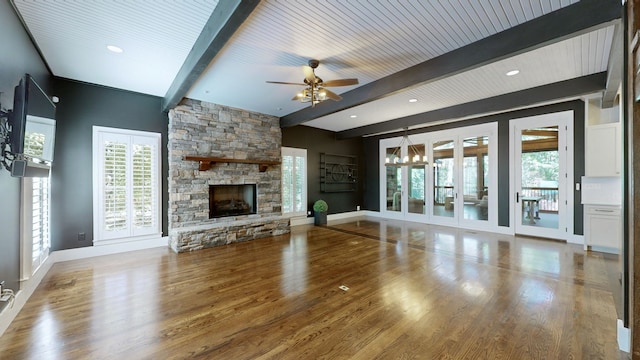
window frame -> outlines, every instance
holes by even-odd
[[[281,203],[282,215],[288,217],[303,216],[307,216],[307,190],[308,186],[307,179],[307,170],[308,166],[307,149],[287,147],[281,147],[282,160],[281,171],[282,175],[281,184]],[[292,178],[295,179],[298,168],[297,161],[298,158],[304,158],[304,169],[301,174],[302,176],[302,194],[300,202],[300,211],[285,211],[285,201],[284,196],[285,180],[284,167],[285,157],[293,157],[293,165]],[[295,209],[295,198],[294,194],[296,189],[295,185],[295,181],[292,181],[292,188],[290,192],[292,196],[293,209]]]
[[[93,126],[93,142],[92,146],[93,168],[93,245],[126,242],[154,238],[161,236],[162,221],[161,217],[162,209],[162,196],[161,137],[160,133],[105,127]],[[104,176],[104,169],[103,156],[104,144],[106,140],[121,141],[127,144],[126,153],[126,182],[125,186],[126,196],[126,228],[119,231],[109,232],[103,227],[105,218],[104,205],[104,186],[103,182]],[[154,204],[152,205],[153,223],[151,227],[136,227],[133,212],[134,207],[133,190],[133,176],[134,172],[133,163],[134,156],[133,149],[136,144],[150,145],[154,147],[154,157],[151,161],[153,167],[152,172],[152,196]]]

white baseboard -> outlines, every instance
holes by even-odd
[[[567,243],[582,245],[584,245],[584,236],[582,235],[570,234],[567,239]]]
[[[621,252],[621,250],[617,248],[608,247],[596,246],[592,246],[594,245],[590,246],[592,251],[594,251],[612,254],[618,254],[618,256]],[[584,247],[586,248],[588,245]]]
[[[7,305],[0,313],[0,335],[1,337],[31,296],[41,281],[51,268],[54,262],[51,256],[49,256],[32,277],[24,281],[22,281],[20,285],[21,289],[16,292],[14,301],[11,305]]]
[[[299,217],[295,218],[291,218],[290,221],[290,226],[297,226],[302,225],[313,224],[314,222],[314,218],[312,217]]]
[[[4,333],[31,296],[50,269],[55,263],[60,262],[125,252],[158,247],[168,247],[168,237],[159,237],[159,238],[134,241],[127,243],[121,243],[72,249],[56,251],[52,252],[49,256],[32,277],[21,282],[21,289],[17,292],[12,306],[5,307],[0,313],[0,337]]]
[[[489,230],[483,230],[486,231],[504,235],[509,235],[513,236],[514,234],[514,232],[512,228],[504,226],[498,226],[494,228]]]
[[[617,339],[619,347],[619,350],[630,353],[631,334],[629,329],[625,327],[623,322],[620,318],[617,321]]]
[[[379,211],[378,211],[365,210],[360,212],[363,212],[363,215],[373,217],[380,218],[384,218]]]
[[[54,258],[54,262],[59,262],[80,259],[125,252],[160,247],[168,247],[168,237],[157,237],[159,238],[141,240],[124,243],[105,244],[100,246],[86,247],[55,251],[49,255]]]
[[[355,211],[333,214],[327,214],[327,221],[347,219],[349,218],[365,216],[369,216],[368,213],[374,213],[374,212],[363,210]],[[314,224],[314,217],[299,217],[297,218],[291,218],[290,226],[296,226],[303,225]]]
[[[360,210],[358,211],[345,212],[343,213],[331,214],[327,216],[327,220],[340,220],[355,217],[365,216],[366,211]]]

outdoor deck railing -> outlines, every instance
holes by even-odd
[[[558,187],[523,187],[521,196],[526,197],[540,197],[541,199],[538,204],[539,211],[544,212],[558,212]],[[454,191],[454,186],[436,186],[434,190],[434,204],[444,205],[446,197],[453,197]]]
[[[538,197],[542,198],[538,203],[538,207],[540,212],[558,212],[558,188],[556,187],[553,188],[549,187],[523,187],[521,196],[526,197]]]

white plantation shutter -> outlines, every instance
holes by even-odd
[[[282,212],[285,214],[293,212],[294,203],[293,200],[293,162],[294,156],[285,155],[285,151],[283,147],[282,164],[281,162],[282,170]]]
[[[32,214],[32,240],[33,248],[32,253],[33,265],[33,269],[37,269],[42,264],[49,254],[50,244],[50,235],[49,218],[50,214],[49,207],[50,200],[49,191],[49,178],[33,178],[33,191]]]
[[[299,216],[306,215],[307,192],[306,161],[307,156],[306,149],[291,148],[287,147],[282,147],[282,210],[283,214],[294,216]]]
[[[294,167],[295,171],[294,184],[294,205],[293,212],[302,215],[306,215],[306,210],[307,196],[306,191],[307,187],[306,178],[306,150],[304,150],[304,156],[298,155],[294,156]]]
[[[94,193],[94,242],[105,240],[129,238],[139,236],[160,234],[159,208],[160,184],[160,161],[159,156],[160,134],[98,127],[94,127],[94,185],[97,189]]]
[[[154,164],[158,164],[158,147],[154,144],[152,139],[141,137],[134,137],[133,148],[133,152],[132,203],[134,233],[147,233],[149,229],[153,229],[158,227],[158,182],[159,177]]]
[[[29,279],[46,259],[48,257],[50,248],[50,182],[49,178],[24,177],[22,195],[24,205],[22,214],[23,218],[22,222],[23,226],[22,233],[21,254],[22,252],[21,279],[24,280]]]
[[[127,193],[127,161],[128,143],[114,139],[104,139],[102,153],[102,162],[103,172],[101,178],[103,187],[100,192],[102,196],[101,203],[103,210],[103,219],[102,221],[103,231],[111,235],[105,237],[121,237],[129,234],[127,207],[128,202]]]

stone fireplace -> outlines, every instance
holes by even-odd
[[[289,219],[281,216],[281,134],[278,118],[271,116],[185,98],[178,106],[169,112],[168,150],[169,154],[169,242],[172,249],[177,252],[191,251],[236,242],[289,233]],[[192,156],[218,159],[204,167],[198,162],[185,159]],[[252,160],[271,161],[267,167]],[[226,158],[234,161],[225,162]]]

